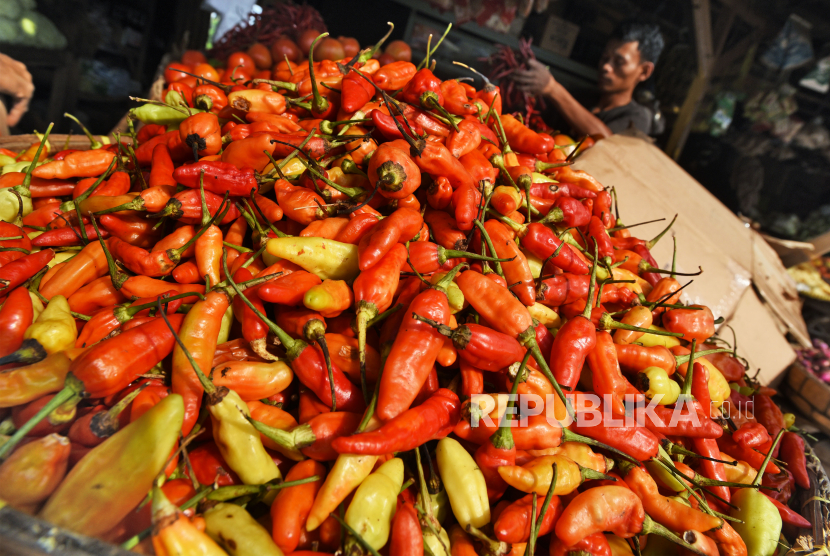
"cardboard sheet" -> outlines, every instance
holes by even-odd
[[[618,194],[620,217],[625,224],[632,224],[665,217],[666,221],[637,227],[636,236],[650,239],[658,234],[676,213],[678,217],[671,231],[652,249],[652,253],[662,268],[670,268],[672,253],[672,234],[678,239],[677,270],[681,272],[696,272],[700,266],[704,272],[700,277],[678,277],[681,283],[694,280],[685,290],[687,301],[707,304],[716,316],[740,324],[739,341],[743,354],[752,362],[763,363],[762,378],[773,382],[786,368],[795,356],[782,331],[790,331],[799,343],[809,342],[795,287],[775,252],[766,242],[658,148],[638,138],[616,135],[598,143],[582,155],[574,166],[590,173],[606,186],[615,186]],[[768,312],[752,289],[752,284],[770,307]]]

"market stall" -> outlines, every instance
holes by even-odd
[[[453,25],[427,39],[423,59],[406,42],[379,35],[375,44],[330,35],[314,8],[282,4],[252,14],[206,52],[187,49],[163,64],[154,93],[138,99],[113,136],[38,134],[0,139],[0,547],[18,554],[403,555],[801,554],[826,549],[830,482],[777,388],[796,356],[792,346],[810,346],[793,281],[770,246],[655,146],[637,137],[573,138],[547,129],[531,103],[512,115],[500,87],[468,64],[448,65],[436,58]],[[508,73],[537,55],[525,44],[519,62],[496,69]],[[815,397],[791,373],[786,382],[811,402]],[[422,3],[406,2],[416,13],[430,13]]]

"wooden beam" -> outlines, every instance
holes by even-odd
[[[711,26],[710,8],[708,0],[693,0],[694,19],[698,64],[698,72],[690,87],[679,114],[666,147],[666,151],[675,161],[679,158],[694,121],[695,116],[708,89],[712,73],[716,65],[736,16],[736,10],[729,6],[718,17],[714,32],[714,41]]]

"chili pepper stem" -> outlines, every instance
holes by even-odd
[[[772,458],[772,455],[777,445],[786,431],[787,430],[783,429],[778,432],[761,466],[758,470],[758,472],[755,478],[751,484],[752,487],[754,487],[761,483],[766,468],[769,462]],[[0,454],[0,459],[2,456]]]
[[[700,455],[692,451],[681,447],[671,442],[667,439],[663,439],[661,442],[663,449],[669,454],[677,454],[715,462],[732,466],[737,466],[738,462],[734,461],[721,460]]]
[[[40,159],[43,148],[47,141],[54,124],[50,123],[45,132],[32,162],[28,167],[22,183],[19,188],[28,192],[31,183],[32,173],[35,168],[37,163]],[[22,210],[22,203],[19,203],[20,210]],[[15,191],[18,189],[11,188]]]
[[[116,433],[120,428],[119,416],[129,405],[150,383],[145,382],[120,400],[107,411],[96,414],[92,419],[90,423],[90,428],[94,434],[100,438],[106,438]]]
[[[309,72],[313,96],[312,105],[313,110],[319,113],[325,112],[329,107],[329,101],[324,97],[319,94],[317,83],[314,73],[313,62],[314,49],[318,41],[330,35],[326,32],[316,37],[310,46],[309,53]]]
[[[483,544],[482,551],[482,556],[497,556],[509,554],[511,545],[503,541],[497,541],[490,538],[480,530],[471,524],[468,524],[465,529],[468,534]]]
[[[228,391],[225,386],[217,388],[203,372],[181,340],[171,325],[162,306],[161,297],[157,301],[158,311],[170,330],[176,342],[190,363],[208,397],[208,404],[215,405],[220,402],[224,398]]]
[[[537,344],[535,334],[535,330],[533,326],[529,326],[527,330],[520,334],[517,339],[524,347],[530,351],[546,378],[550,382],[558,396],[563,403],[570,418],[574,421],[575,417],[573,408],[570,402],[565,396],[560,386],[553,375],[548,365]]]
[[[491,436],[489,440],[494,448],[502,450],[509,450],[515,446],[510,423],[510,414],[508,409],[505,413],[498,429]],[[508,408],[515,407],[515,402],[517,397],[518,385],[527,380],[526,366],[530,356],[531,352],[527,350],[516,372],[508,403]]]
[[[14,433],[0,448],[0,461],[3,461],[11,452],[14,447],[38,424],[51,413],[66,403],[74,400],[79,401],[83,395],[84,389],[83,381],[77,379],[71,372],[67,374],[64,387],[33,416]]]
[[[367,329],[378,324],[383,321],[390,316],[403,308],[402,304],[399,303],[391,308],[369,320],[367,323]]]
[[[46,358],[47,354],[45,350],[38,340],[32,338],[24,340],[20,348],[14,352],[4,357],[0,358],[0,366],[13,363],[20,363],[25,365],[29,365],[40,361]]]
[[[674,333],[666,331],[649,329],[626,324],[620,322],[614,321],[610,314],[606,312],[601,315],[599,322],[599,329],[604,330],[621,329],[634,331],[663,336],[682,337],[683,333]]]
[[[662,537],[700,556],[706,556],[704,553],[667,529],[663,526],[653,520],[646,514],[645,517],[641,534],[645,535],[652,534]]]
[[[672,220],[667,227],[656,236],[652,239],[646,242],[647,249],[651,250],[657,243],[671,228],[675,222],[678,216],[676,213]]]
[[[525,556],[534,556],[536,544],[540,528],[550,504],[557,481],[558,475],[558,469],[555,461],[552,465],[552,480],[545,497],[539,516],[537,518],[535,509],[532,514],[531,521],[532,528],[530,538],[525,551]]]
[[[296,359],[302,351],[308,344],[299,340],[294,339],[259,311],[242,292],[238,285],[235,283],[227,266],[227,251],[223,248],[222,264],[226,276],[226,280],[236,293],[249,308],[268,326],[269,330],[275,334],[286,350],[289,360]]]
[[[480,220],[477,219],[473,221],[474,225],[478,228],[482,237],[486,243],[489,250],[494,260],[496,273],[504,279],[504,274],[496,251],[491,239],[484,226]]]
[[[295,453],[295,457],[304,458],[299,450],[312,444],[316,441],[316,437],[312,430],[310,425],[306,423],[288,431],[272,427],[255,420],[242,412],[245,419],[258,431],[284,449]]]

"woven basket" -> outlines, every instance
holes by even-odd
[[[816,424],[824,432],[830,435],[830,387],[798,363],[794,363],[789,369],[784,389],[789,398],[802,414]]]

